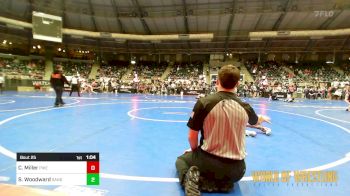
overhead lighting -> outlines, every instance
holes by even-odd
[[[41,46],[39,45],[36,46],[38,47],[36,48],[41,49]]]
[[[334,62],[332,61],[326,61],[327,64],[334,64]]]
[[[63,51],[64,52],[66,52],[64,48]]]
[[[7,40],[3,40],[3,44],[6,44],[7,42]]]
[[[58,47],[58,51],[61,51],[63,49],[59,48]]]
[[[36,46],[33,46],[33,49],[36,49]]]
[[[12,42],[9,42],[10,45],[12,45]]]

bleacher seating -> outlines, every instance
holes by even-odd
[[[88,78],[89,74],[91,71],[92,64],[88,63],[78,62],[74,62],[67,61],[63,62],[54,62],[54,65],[58,65],[59,64],[63,66],[63,70],[64,74],[68,76],[72,76],[78,74],[82,77],[84,78]]]
[[[10,59],[6,59],[0,58],[0,66],[3,72],[6,74],[7,78],[26,79],[43,79],[45,68],[44,61],[42,60],[28,60]]]

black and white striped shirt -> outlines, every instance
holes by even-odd
[[[199,99],[194,107],[192,116],[190,118],[187,124],[189,128],[197,131],[201,131],[201,135],[200,148],[209,153],[220,157],[237,160],[241,160],[245,158],[246,154],[245,149],[245,129],[247,123],[254,125],[258,122],[258,117],[250,105],[241,101],[240,99],[236,97],[234,93],[221,91],[215,94]]]

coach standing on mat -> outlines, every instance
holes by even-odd
[[[234,93],[235,88],[238,86],[238,82],[240,78],[240,72],[238,68],[232,65],[226,65],[221,68],[218,73],[217,88],[218,93],[199,99],[195,105],[191,116],[187,124],[189,128],[189,132],[188,139],[192,150],[187,150],[184,154],[177,158],[176,165],[180,182],[184,187],[186,195],[200,195],[200,190],[208,192],[227,192],[231,191],[233,187],[233,183],[239,181],[244,175],[246,168],[244,160],[246,155],[245,148],[245,132],[246,124],[258,125],[264,122],[269,122],[269,118],[261,115],[258,116],[249,104],[242,102]],[[198,146],[198,138],[199,130],[201,134],[200,143]]]
[[[56,94],[56,98],[54,106],[57,107],[65,105],[62,99],[62,95],[64,90],[64,85],[65,83],[69,85],[69,83],[66,78],[62,73],[62,66],[60,65],[56,65],[54,72],[51,74],[50,83]]]

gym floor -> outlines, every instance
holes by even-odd
[[[188,130],[186,123],[196,100],[194,96],[164,96],[121,94],[104,94],[84,95],[80,97],[64,97],[65,107],[53,108],[54,93],[28,93],[4,92],[0,97],[0,184],[16,184],[16,152],[100,152],[100,186],[41,186],[36,188],[86,193],[81,195],[136,195],[141,196],[150,195],[184,195],[178,182],[175,164],[176,157],[189,148],[187,137]],[[257,113],[265,114],[271,117],[273,123],[264,125],[272,129],[272,134],[268,136],[258,132],[257,137],[246,137],[247,154],[246,160],[247,170],[245,176],[229,194],[212,194],[204,193],[203,195],[266,195],[272,196],[289,195],[348,195],[350,191],[350,132],[350,112],[345,111],[346,105],[345,101],[313,100],[300,99],[293,103],[260,99],[244,99],[253,106]],[[292,179],[288,182],[256,182],[251,177],[255,171],[300,171],[302,170],[335,171],[337,175],[337,182],[312,182],[297,183]]]

